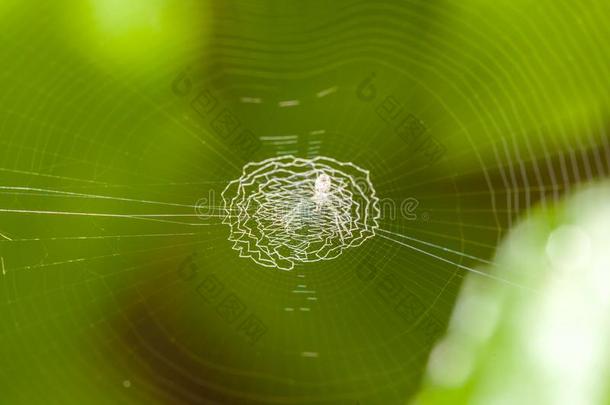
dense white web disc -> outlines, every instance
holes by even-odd
[[[264,266],[290,270],[297,264],[337,258],[345,249],[361,245],[365,240],[375,235],[380,215],[379,201],[372,186],[368,172],[351,163],[343,163],[331,158],[323,157],[304,159],[291,156],[282,156],[244,165],[242,177],[229,183],[222,194],[223,206],[226,216],[223,222],[229,225],[231,229],[229,239],[241,257],[248,257]]]

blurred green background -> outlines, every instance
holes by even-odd
[[[445,334],[468,268],[483,272],[512,227],[534,214],[551,232],[561,209],[556,204],[580,185],[607,176],[610,171],[608,124],[610,53],[603,51],[610,37],[610,3],[604,1],[530,0],[494,1],[306,1],[72,0],[36,2],[0,1],[0,253],[3,265],[0,280],[0,403],[157,403],[406,404],[414,397],[425,403],[475,403],[466,393],[438,391],[438,380],[425,375],[434,343]],[[221,215],[220,193],[229,181],[238,178],[245,163],[288,154],[302,157],[327,156],[368,169],[384,210],[380,228],[424,242],[412,242],[429,255],[379,236],[331,261],[301,265],[290,273],[264,268],[234,252],[219,217],[198,218],[195,206],[205,205],[211,215]],[[472,274],[478,289],[499,295],[519,289],[493,278]],[[491,273],[538,290],[545,287],[496,270]],[[521,267],[505,258],[502,267]]]

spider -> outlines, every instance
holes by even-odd
[[[336,199],[331,190],[332,188],[332,181],[330,176],[322,172],[318,174],[313,186],[308,187],[314,195],[310,199],[315,205],[313,212],[318,213],[324,208],[329,209],[332,213],[335,225],[342,243],[344,241],[343,232],[347,231],[339,213],[336,208],[333,199]],[[299,202],[284,218],[284,222],[286,229],[290,228],[293,221],[298,217],[297,213],[302,209],[305,202]],[[311,215],[311,210],[306,215]]]
[[[330,192],[332,186],[332,182],[330,177],[326,173],[322,173],[315,179],[314,190],[314,194],[312,198],[316,205],[316,211],[320,211],[321,207],[329,200]]]

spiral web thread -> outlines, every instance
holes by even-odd
[[[332,158],[320,157],[305,159],[288,156],[283,156],[245,165],[241,177],[229,183],[222,194],[225,217],[223,221],[231,227],[229,239],[241,257],[247,257],[264,266],[287,270],[293,270],[295,263],[306,263],[333,259],[339,256],[345,249],[361,245],[365,240],[374,236],[380,216],[379,201],[371,184],[369,172],[351,163],[340,162]]]

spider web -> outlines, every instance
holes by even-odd
[[[159,79],[157,64],[141,71],[101,74],[98,65],[57,44],[61,35],[48,26],[59,5],[42,5],[43,11],[24,28],[8,20],[0,52],[7,65],[0,76],[3,87],[0,105],[1,182],[0,243],[2,262],[0,288],[3,398],[10,403],[32,403],[51,397],[65,403],[82,399],[113,397],[136,403],[185,402],[401,403],[415,389],[433,339],[425,333],[427,318],[443,324],[463,275],[475,271],[481,278],[499,240],[532,204],[551,202],[576,183],[610,174],[609,151],[604,113],[585,121],[584,137],[573,140],[570,135],[583,129],[582,120],[569,114],[559,129],[546,130],[542,117],[560,93],[570,95],[582,87],[594,95],[606,88],[607,64],[602,53],[589,58],[588,42],[602,41],[606,32],[585,5],[561,3],[543,6],[547,23],[511,4],[487,13],[467,5],[431,5],[417,9],[406,3],[335,3],[313,10],[303,35],[294,32],[305,23],[301,12],[285,13],[282,26],[270,25],[259,2],[242,2],[243,24],[272,30],[252,38],[257,29],[240,31],[231,10],[218,9],[218,43],[192,59],[193,66],[215,66],[193,80],[193,88],[211,88],[259,138],[264,147],[253,158],[221,139],[183,102],[167,92],[181,65]],[[255,196],[256,210],[243,206],[238,182],[231,185],[231,199],[212,198],[242,173],[245,162],[277,158],[282,162],[311,161],[322,155],[370,170],[371,184],[333,175],[333,184],[345,191],[335,204],[340,215],[310,203],[317,175],[302,166],[295,183],[293,168],[258,178],[269,187]],[[403,143],[374,110],[389,93],[404,98],[412,113],[450,148],[445,160],[433,166]],[[331,259],[308,262],[311,243],[283,251],[278,248],[284,241],[310,241],[314,229],[322,230],[335,247],[344,247],[339,230],[350,221],[352,232],[363,229],[345,202],[354,199],[359,186],[363,195],[379,197],[380,219],[366,222],[376,237]],[[227,241],[226,217],[240,225],[246,216],[256,239],[249,244],[273,259],[266,263],[294,265],[292,272],[270,271],[254,261],[239,259]],[[200,290],[204,274],[213,273],[224,287],[222,298],[237,297],[248,307],[240,319],[228,322]],[[269,332],[254,345],[243,339],[239,327],[250,313],[261,317]],[[377,74],[375,105],[356,99],[356,86],[373,71]],[[567,79],[549,87],[544,64],[527,50],[539,48]],[[412,216],[396,215],[401,202],[414,198],[420,203]],[[578,35],[562,12],[582,17],[583,33]],[[516,20],[535,28],[506,36]],[[256,230],[270,226],[276,234],[263,242]],[[282,225],[273,221],[279,207],[287,208]],[[553,35],[564,39],[560,46],[545,47]],[[164,47],[157,52],[171,61],[173,53]],[[332,163],[335,173],[351,171]],[[328,6],[341,17],[325,15]],[[498,79],[490,89],[488,76]],[[564,63],[569,56],[580,63]],[[297,190],[282,194],[292,184]]]
[[[229,239],[241,257],[249,257],[261,265],[286,270],[293,270],[295,262],[307,263],[337,258],[346,248],[359,246],[374,234],[380,214],[378,203],[367,172],[350,163],[342,163],[332,158],[318,157],[311,159],[303,159],[290,156],[283,156],[256,163],[248,163],[239,179],[231,182],[222,194],[223,202],[227,217],[224,222],[230,225],[231,231]],[[323,197],[316,190],[316,182],[323,175],[330,176],[332,187]],[[370,186],[363,190],[358,184],[363,180]]]

